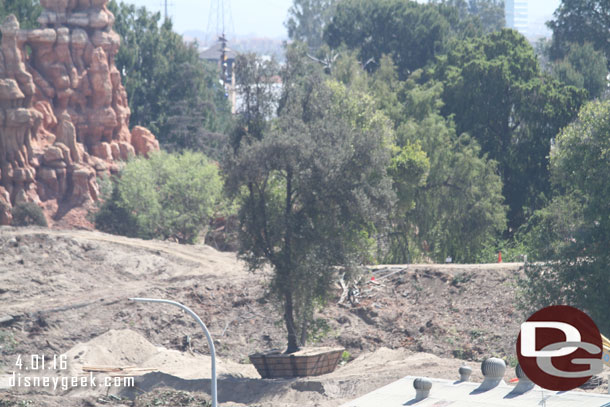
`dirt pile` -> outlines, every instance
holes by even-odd
[[[112,173],[118,171],[117,162],[137,154],[146,154],[159,148],[158,142],[148,130],[137,126],[130,132],[128,126],[130,113],[126,93],[114,61],[119,48],[120,38],[111,28],[115,18],[106,7],[107,0],[77,0],[68,2],[60,0],[42,0],[41,5],[45,8],[39,18],[41,29],[21,30],[17,19],[11,15],[0,25],[2,40],[0,47],[0,224],[10,224],[10,206],[27,201],[42,202],[50,220],[63,217],[71,208],[82,206],[98,198],[96,175]]]

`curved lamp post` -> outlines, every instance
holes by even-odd
[[[212,407],[217,407],[217,390],[216,367],[215,350],[212,338],[207,328],[198,315],[185,305],[174,301],[161,299],[141,298],[129,298],[130,301],[143,302],[164,303],[176,306],[180,308],[192,316],[199,324],[203,330],[209,345],[211,356],[211,387]]]

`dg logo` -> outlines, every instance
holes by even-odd
[[[557,391],[567,391],[578,387],[603,370],[603,352],[602,337],[599,330],[593,320],[585,313],[573,307],[567,306],[552,306],[542,309],[533,314],[521,326],[521,330],[517,342],[517,354],[520,365],[527,377],[542,388]]]

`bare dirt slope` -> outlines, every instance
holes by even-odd
[[[72,351],[110,331],[130,332],[157,346],[198,357],[208,353],[205,338],[192,319],[177,308],[154,304],[138,304],[128,301],[129,297],[143,296],[172,299],[185,303],[200,315],[212,333],[220,360],[227,366],[226,374],[236,382],[225,382],[231,391],[219,389],[219,395],[235,403],[266,406],[293,405],[336,405],[409,374],[454,378],[463,358],[477,371],[477,361],[489,356],[499,356],[514,362],[514,342],[523,316],[515,308],[515,281],[521,267],[517,264],[393,266],[365,277],[359,285],[358,304],[336,304],[342,289],[337,285],[336,296],[318,317],[324,320],[316,337],[318,345],[344,345],[354,360],[327,377],[283,382],[256,379],[246,357],[253,352],[283,347],[285,343],[280,314],[266,298],[267,272],[249,273],[233,254],[219,252],[207,246],[182,246],[174,243],[131,239],[94,232],[2,227],[0,231],[0,322],[0,341],[4,370],[8,371],[17,355],[43,354],[52,355]],[[54,405],[54,396],[26,395],[41,405]],[[95,401],[76,401],[56,405],[97,405]],[[116,364],[121,360],[97,358],[94,363]],[[237,388],[250,389],[239,399]],[[179,376],[180,366],[168,374]],[[115,339],[114,348],[127,341]]]

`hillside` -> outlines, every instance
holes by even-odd
[[[128,345],[141,340],[184,357],[204,358],[208,351],[204,336],[190,318],[177,309],[160,305],[131,303],[127,298],[136,296],[172,299],[185,303],[201,316],[211,332],[226,374],[241,377],[259,384],[263,382],[247,362],[247,356],[257,351],[285,347],[280,314],[264,296],[268,273],[249,273],[233,254],[219,252],[207,246],[182,246],[175,243],[132,239],[94,232],[2,227],[0,231],[0,322],[0,337],[6,373],[16,355],[72,353],[76,349],[90,349],[89,341],[100,341],[102,347],[117,346],[128,355],[135,353]],[[438,377],[454,378],[461,359],[466,359],[478,372],[478,361],[491,355],[505,357],[510,363],[514,362],[513,344],[522,318],[515,306],[515,282],[520,265],[503,263],[486,265],[416,265],[383,267],[361,280],[357,304],[336,304],[342,291],[337,283],[336,296],[319,316],[327,323],[321,323],[316,345],[342,345],[350,354],[350,362],[328,377],[314,378],[315,383],[342,382],[336,391],[316,391],[321,405],[338,405],[338,400],[348,400],[407,374],[429,374]],[[292,381],[288,389],[273,391],[283,396],[268,404],[269,386],[243,393],[249,397],[239,400],[238,393],[229,392],[235,403],[258,402],[262,405],[300,405]],[[96,354],[92,364],[113,366],[121,361]],[[105,335],[120,335],[109,342],[104,342]],[[183,370],[179,364],[171,373],[178,375]],[[84,397],[88,394],[74,393],[70,396]]]

